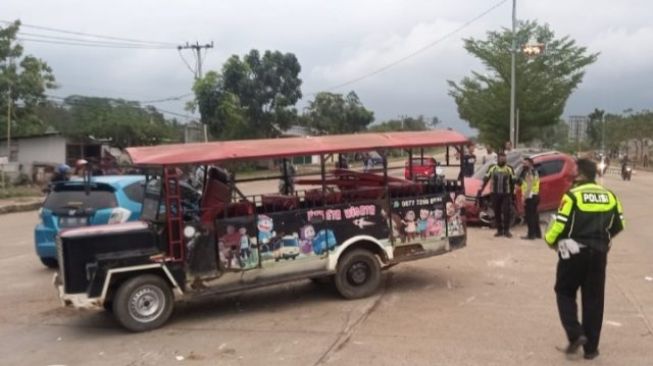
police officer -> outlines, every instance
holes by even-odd
[[[520,179],[521,185],[522,199],[524,200],[525,216],[528,229],[527,236],[521,239],[531,240],[542,237],[539,222],[539,215],[537,209],[539,202],[540,179],[538,171],[534,167],[534,163],[532,159],[528,157],[523,159],[523,168]]]
[[[574,185],[563,197],[556,217],[545,236],[545,240],[550,247],[558,250],[559,259],[557,267],[555,290],[560,318],[569,342],[565,352],[569,354],[575,353],[582,345],[585,359],[592,359],[598,356],[598,348],[603,316],[607,252],[610,248],[612,238],[624,229],[622,206],[616,196],[610,191],[595,183],[597,168],[595,163],[587,159],[578,159],[577,164],[578,172]],[[580,288],[582,297],[582,324],[578,321],[576,298],[576,292]]]
[[[512,237],[510,232],[511,212],[514,193],[515,181],[514,170],[507,162],[506,154],[503,152],[497,153],[497,163],[490,166],[483,180],[483,182],[477,194],[477,202],[484,188],[491,179],[492,183],[492,200],[497,230],[495,237],[501,236]]]

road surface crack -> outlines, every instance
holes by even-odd
[[[313,365],[314,366],[325,364],[331,356],[343,349],[349,342],[354,334],[364,323],[369,317],[378,307],[383,299],[392,277],[391,273],[387,273],[381,292],[372,303],[367,306],[359,317],[352,323],[350,321],[351,313],[349,313],[344,328],[340,331],[338,336],[335,340]]]
[[[644,311],[642,306],[638,300],[635,295],[634,295],[628,291],[623,287],[615,276],[610,276],[613,280],[617,287],[630,304],[634,307],[648,331],[647,333],[643,334],[643,336],[649,335],[653,335],[653,326],[651,322]]]

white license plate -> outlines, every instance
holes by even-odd
[[[86,226],[88,223],[88,218],[86,217],[60,217],[59,220],[59,226],[62,227],[73,227]]]

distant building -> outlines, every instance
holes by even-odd
[[[84,159],[101,163],[109,157],[114,158],[116,152],[111,152],[106,142],[90,140],[82,142],[76,141],[55,131],[50,131],[43,134],[14,138],[11,142],[11,152],[7,152],[6,141],[0,141],[0,156],[9,156],[9,163],[2,168],[11,178],[15,178],[19,172],[26,174],[33,181],[43,181],[57,165],[65,163],[73,167],[78,159]]]
[[[296,125],[294,125],[284,131],[280,131],[281,135],[281,137],[304,137],[314,135],[314,134],[309,127],[302,126]]]
[[[192,121],[184,125],[184,142],[187,143],[201,142],[205,142],[205,125],[201,123],[196,121]]]
[[[587,128],[589,120],[587,116],[577,116],[570,116],[567,122],[569,126],[568,135],[569,141],[581,143],[587,139]]]

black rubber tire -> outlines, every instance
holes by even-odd
[[[314,277],[310,278],[311,281],[317,286],[322,287],[326,287],[334,284],[334,276],[332,275],[326,275],[328,276]]]
[[[122,326],[131,331],[136,332],[148,331],[162,326],[168,319],[172,313],[174,306],[174,299],[172,291],[169,285],[165,280],[158,276],[149,274],[134,277],[122,283],[116,292],[113,300],[113,312],[116,319]],[[156,300],[159,304],[154,309],[154,313],[150,316],[142,315],[144,319],[138,319],[138,315],[139,307],[149,307],[152,300]],[[139,299],[139,296],[150,296],[143,299]],[[147,311],[147,309],[140,309],[140,311]]]
[[[381,267],[375,255],[368,250],[360,249],[354,249],[344,254],[339,260],[334,280],[335,286],[340,295],[347,299],[356,299],[366,297],[371,295],[377,291],[381,283]]]
[[[113,301],[109,300],[108,300],[104,302],[103,305],[104,310],[109,313],[113,313]]]
[[[58,262],[56,259],[52,258],[46,258],[40,257],[40,260],[43,265],[49,268],[54,269],[58,268]]]

